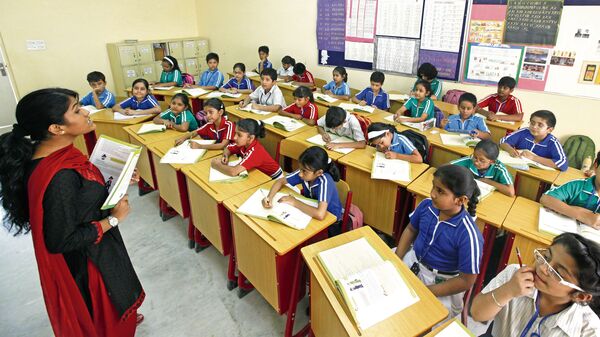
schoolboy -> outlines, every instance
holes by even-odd
[[[224,77],[222,73],[218,70],[219,58],[218,54],[211,52],[206,55],[206,59],[207,65],[209,69],[203,72],[200,77],[199,82],[199,87],[206,90],[217,90],[222,86],[224,81]]]
[[[92,91],[82,98],[80,103],[83,107],[89,105],[94,106],[98,109],[111,108],[115,103],[115,96],[110,91],[106,89],[106,84],[105,75],[98,71],[94,71],[87,74],[87,79],[88,83],[92,89]]]
[[[460,133],[466,133],[480,139],[490,139],[491,134],[483,118],[475,115],[475,108],[477,105],[477,101],[476,96],[471,93],[464,93],[459,98],[459,105],[458,103],[459,114],[450,115],[447,120],[445,119],[441,122],[442,126],[446,131]]]
[[[325,147],[330,150],[337,148],[356,148],[361,149],[366,147],[366,143],[365,136],[358,120],[354,115],[339,107],[333,106],[328,109],[325,116],[319,118],[317,122],[318,132],[326,143]],[[346,137],[354,140],[353,142],[337,143],[332,143],[330,135],[328,133]]]
[[[272,63],[268,60],[269,52],[269,47],[263,45],[258,48],[258,53],[260,61],[255,71],[261,74],[264,69],[267,69],[272,68]]]
[[[363,106],[366,105],[374,107],[383,110],[389,110],[390,106],[389,97],[387,93],[383,90],[382,86],[385,79],[385,75],[381,72],[377,71],[372,73],[370,77],[370,81],[371,85],[360,92],[354,97],[352,99],[353,102]]]
[[[491,121],[497,120],[506,121],[521,121],[523,118],[522,106],[520,100],[514,96],[512,94],[516,85],[515,79],[506,75],[499,80],[498,85],[497,93],[488,96],[478,103],[478,106],[476,112],[485,116]],[[485,110],[486,106],[489,110]],[[504,114],[496,114],[499,112]]]
[[[292,80],[295,85],[311,87],[311,88],[314,87],[314,78],[312,74],[307,70],[305,65],[302,63],[298,63],[294,66],[293,70],[294,74],[292,77]]]
[[[240,107],[243,108],[250,103],[252,103],[252,108],[264,111],[272,112],[276,112],[286,106],[285,100],[281,91],[276,84],[277,80],[277,71],[272,68],[266,68],[261,73],[261,86],[252,92],[249,96],[239,103]]]

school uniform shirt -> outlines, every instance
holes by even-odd
[[[506,143],[519,150],[525,149],[530,151],[539,156],[551,159],[561,171],[566,171],[568,168],[568,162],[562,146],[556,137],[549,133],[541,142],[535,143],[533,136],[528,128],[522,128],[500,139],[500,143]]]
[[[313,83],[314,85],[314,78],[312,74],[309,71],[305,70],[303,74],[299,75],[295,74],[292,76],[292,80],[298,82],[309,83]]]
[[[227,89],[234,88],[240,90],[245,90],[247,89],[254,90],[254,86],[252,85],[252,81],[246,77],[245,77],[240,81],[242,82],[238,82],[236,78],[232,77],[234,78],[229,79],[229,81],[223,85],[223,88]]]
[[[492,164],[484,171],[479,171],[475,166],[471,156],[457,159],[450,162],[452,164],[465,167],[471,171],[475,177],[479,178],[483,178],[490,179],[501,184],[505,185],[509,185],[513,184],[512,176],[507,169],[505,165],[501,162],[497,160]]]
[[[573,303],[562,311],[553,315],[541,317],[538,316],[532,323],[530,328],[525,335],[529,337],[533,333],[538,333],[538,336],[549,337],[570,337],[574,336],[585,337],[600,336],[600,320],[590,307]],[[536,311],[536,300],[539,294],[538,290],[534,289],[530,295],[526,295],[514,298],[495,315],[492,332],[492,336],[520,336],[534,316]],[[484,294],[488,293],[498,288],[508,282],[519,268],[517,264],[509,265],[493,279],[490,282],[480,293]]]
[[[444,221],[439,220],[440,210],[434,207],[431,199],[427,198],[420,203],[410,216],[410,222],[418,233],[413,245],[416,256],[422,263],[430,267],[446,273],[454,273],[479,274],[483,243],[482,235],[474,221],[463,206],[458,214]]]
[[[559,200],[571,206],[576,206],[585,208],[593,212],[598,213],[600,212],[600,198],[595,188],[595,183],[596,175],[585,179],[578,179],[567,182],[563,185],[554,187],[545,193],[546,194]]]
[[[255,139],[248,147],[238,147],[235,143],[231,144],[227,147],[231,154],[235,154],[241,156],[242,159],[239,165],[243,166],[247,171],[255,168],[274,179],[278,178],[283,172],[278,163],[273,159],[262,145]]]
[[[352,139],[355,141],[365,141],[365,137],[361,128],[360,124],[358,120],[355,116],[350,113],[346,111],[346,117],[343,123],[342,122],[342,127],[336,130],[326,127],[326,116],[323,116],[317,120],[317,125],[322,128],[327,132],[341,136],[347,137]]]
[[[228,140],[233,141],[235,133],[235,124],[223,117],[221,117],[221,122],[217,128],[214,123],[208,123],[199,128],[197,131],[198,136],[204,139],[209,139],[216,140],[218,144],[223,140]]]
[[[267,59],[265,59],[263,63],[263,70],[268,68],[272,68],[272,63]],[[260,70],[261,62],[259,62],[257,66],[257,70]]]
[[[188,131],[193,131],[198,128],[198,124],[196,120],[190,110],[186,110],[177,115],[176,116],[171,109],[167,109],[167,110],[160,114],[160,118],[166,120],[173,122],[177,125],[180,125],[186,122],[189,122]]]
[[[442,87],[442,82],[440,81],[436,78],[435,78],[430,82],[431,88],[431,96],[435,96],[439,99],[441,99]],[[412,90],[415,91],[416,89],[416,84],[422,79],[417,78],[417,79],[414,84]]]
[[[99,100],[105,108],[110,108],[115,105],[115,97],[109,90],[105,89],[98,97]],[[92,91],[82,98],[80,104],[83,106],[90,105],[95,106],[95,102],[94,101]]]
[[[470,133],[470,131],[477,130],[488,133],[490,132],[483,118],[475,115],[472,115],[464,121],[463,121],[459,113],[448,117],[448,122],[445,127],[445,130],[452,132],[465,133]]]
[[[277,72],[278,76],[278,77],[289,76],[293,76],[294,74],[293,70],[293,66],[289,66],[287,70],[282,67],[279,68]]]
[[[334,95],[343,96],[350,96],[350,90],[349,85],[345,82],[343,80],[339,86],[337,86],[335,81],[331,81],[324,86],[323,89],[331,91]]]
[[[415,146],[412,143],[408,138],[398,133],[394,133],[392,141],[390,147],[389,145],[389,150],[396,153],[403,154],[412,154],[414,150],[416,150]]]
[[[423,102],[419,103],[417,99],[412,97],[407,101],[406,101],[404,105],[410,113],[412,117],[420,117],[424,114],[427,114],[428,117],[425,119],[427,120],[435,118],[434,105],[433,101],[428,97],[425,98]]]
[[[312,184],[301,179],[299,173],[298,169],[286,177],[287,183],[293,186],[300,184],[303,186],[302,191],[303,196],[308,198],[315,199],[320,202],[327,202],[327,211],[336,216],[338,220],[342,220],[342,206],[334,180],[327,171],[313,181]]]
[[[309,101],[309,102],[302,107],[299,107],[294,103],[284,108],[283,111],[290,113],[301,115],[304,118],[314,120],[316,123],[318,119],[318,109],[316,105]]]
[[[283,95],[281,91],[276,84],[269,90],[269,92],[265,92],[264,87],[260,86],[252,92],[249,96],[253,103],[257,103],[263,105],[279,105],[283,108],[287,106]]]
[[[148,94],[142,101],[138,102],[136,98],[132,96],[119,103],[120,107],[124,109],[129,108],[133,110],[145,110],[150,109],[154,107],[159,106],[158,102],[152,94]]]
[[[494,112],[502,112],[511,115],[518,114],[522,114],[522,106],[520,100],[513,95],[509,95],[505,101],[503,102],[498,99],[498,94],[491,94],[479,102],[478,105],[481,109],[487,107],[489,111]]]
[[[222,73],[217,69],[216,69],[212,71],[211,70],[207,70],[202,73],[200,77],[199,84],[197,85],[202,86],[214,86],[218,88],[222,86],[224,81],[224,77]]]
[[[176,82],[177,84],[175,85],[179,86],[182,86],[183,82],[182,75],[180,71],[180,70],[175,69],[175,70],[168,72],[162,71],[159,83]]]
[[[371,87],[367,87],[360,92],[355,96],[358,100],[362,100],[366,101],[368,106],[374,105],[378,108],[382,110],[386,110],[390,108],[389,95],[381,88],[378,94],[375,96]]]

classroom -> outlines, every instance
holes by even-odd
[[[0,305],[2,336],[477,336],[600,336],[600,180],[600,135],[591,124],[600,121],[600,1],[592,0],[250,0],[103,1],[23,1],[6,4],[0,14],[0,169],[1,258]]]

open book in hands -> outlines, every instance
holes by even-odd
[[[480,195],[478,199],[480,202],[487,197],[493,193],[496,189],[495,187],[491,185],[477,179],[475,179],[476,182],[480,190]]]
[[[192,164],[198,162],[200,159],[207,151],[206,149],[194,149],[190,147],[190,142],[195,142],[199,144],[206,144],[204,145],[213,144],[217,141],[214,140],[187,140],[177,146],[172,148],[161,158],[160,163],[163,164]]]

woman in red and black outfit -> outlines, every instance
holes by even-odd
[[[81,337],[134,336],[138,310],[145,295],[126,250],[118,226],[129,214],[128,200],[125,196],[113,209],[102,211],[101,206],[108,195],[101,173],[73,144],[74,138],[96,129],[87,112],[79,107],[77,93],[71,90],[54,88],[38,90],[23,97],[16,107],[16,123],[11,132],[0,136],[0,193],[3,207],[7,210],[6,223],[18,233],[31,231],[44,299],[55,336]]]

